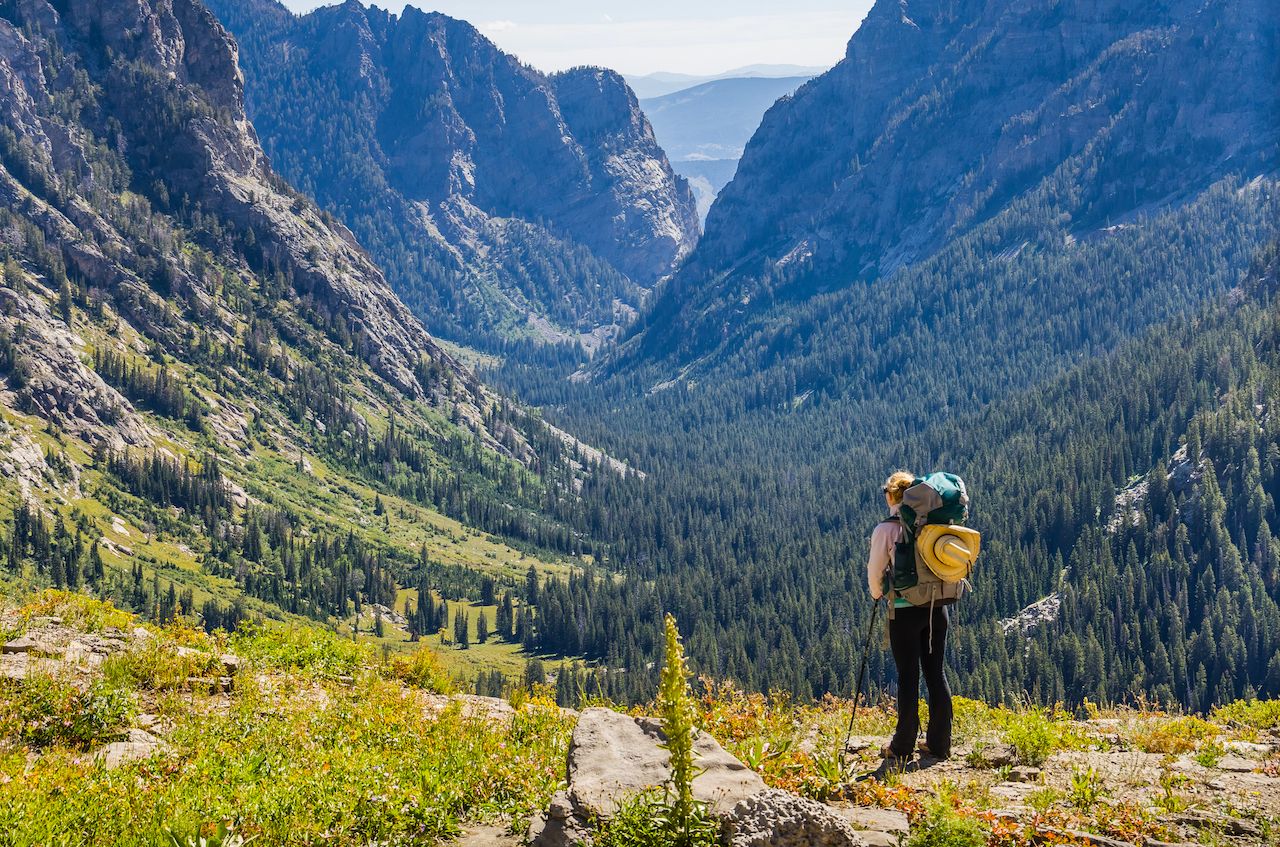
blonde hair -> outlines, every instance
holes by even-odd
[[[915,478],[913,474],[903,471],[897,471],[886,480],[883,490],[887,497],[890,505],[900,505],[903,499],[904,492],[914,484]]]

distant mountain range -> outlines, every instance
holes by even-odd
[[[248,110],[276,167],[350,227],[385,270],[393,287],[434,333],[489,351],[513,353],[512,342],[582,341],[592,348],[629,321],[648,289],[674,269],[700,235],[694,198],[686,183],[674,173],[622,76],[592,67],[546,76],[502,52],[468,23],[408,6],[399,16],[351,0],[298,17],[273,0],[210,0],[209,5],[240,43]]]
[[[646,75],[627,75],[626,80],[639,99],[650,99],[663,96],[716,80],[751,78],[776,79],[795,77],[811,78],[827,70],[827,66],[805,66],[789,64],[753,64],[716,74],[698,75],[668,72],[659,72]]]

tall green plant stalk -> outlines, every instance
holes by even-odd
[[[669,613],[665,619],[665,660],[661,675],[658,697],[658,704],[667,741],[665,746],[669,753],[672,776],[669,791],[669,819],[673,833],[682,847],[693,844],[703,816],[693,797],[692,784],[695,774],[694,762],[695,708],[689,685],[689,674],[684,651],[675,619]]]

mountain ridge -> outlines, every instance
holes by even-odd
[[[403,586],[415,586],[415,622],[433,621],[462,596],[478,597],[485,578],[511,591],[531,568],[570,573],[592,543],[565,528],[581,487],[597,468],[622,475],[630,471],[489,390],[440,347],[395,295],[351,232],[273,173],[244,110],[234,40],[198,0],[129,0],[105,5],[83,0],[6,0],[0,4],[0,277],[0,497],[7,572],[18,584],[90,590],[159,619],[182,612],[210,629],[233,628],[246,618],[314,619],[359,630],[365,605],[393,610]]]
[[[1262,81],[1277,75],[1277,23],[1265,4],[1249,1],[1227,15],[1191,4],[1153,3],[1145,14],[1085,3],[1018,5],[976,1],[959,4],[878,2],[850,42],[844,61],[768,112],[731,182],[710,211],[700,245],[655,302],[637,356],[640,361],[675,349],[677,362],[707,351],[729,313],[724,304],[751,301],[767,290],[787,289],[790,297],[841,288],[917,263],[1037,191],[1080,236],[1152,205],[1179,203],[1224,174],[1274,174],[1279,160],[1273,98]],[[1057,49],[1043,49],[1046,36]]]
[[[539,322],[556,328],[551,340],[625,325],[650,288],[683,258],[699,234],[692,195],[683,180],[674,174],[622,77],[600,69],[577,69],[546,76],[503,53],[467,23],[410,7],[400,16],[350,3],[294,17],[269,0],[213,0],[212,7],[238,34],[248,78],[248,99],[267,148],[282,170],[350,224],[387,269],[395,288],[432,330],[493,351],[512,339],[542,339]],[[319,159],[310,146],[321,138],[329,154]]]

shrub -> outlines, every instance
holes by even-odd
[[[957,741],[978,737],[990,728],[992,721],[992,709],[983,702],[957,696],[953,700],[953,739]]]
[[[1043,765],[1061,743],[1061,734],[1055,722],[1047,711],[1041,708],[1032,708],[1022,712],[1009,713],[1005,719],[1004,734],[1005,742],[1013,748],[1020,763],[1037,767]]]
[[[88,632],[97,632],[109,627],[123,629],[134,625],[136,618],[130,613],[118,609],[108,601],[98,600],[79,593],[48,589],[34,596],[21,610],[22,617],[28,621],[36,617],[59,617],[70,627]]]
[[[203,834],[200,827],[193,833],[180,832],[166,826],[162,829],[164,837],[161,841],[161,847],[244,847],[249,843],[242,835],[235,831],[234,824],[219,823],[212,833],[207,835]]]
[[[1218,730],[1211,724],[1194,716],[1168,719],[1150,718],[1145,721],[1134,735],[1133,742],[1143,752],[1170,755],[1180,755],[1194,751],[1204,741],[1216,737]]]
[[[1259,730],[1280,729],[1280,700],[1251,700],[1247,701],[1238,701],[1215,709],[1210,716],[1213,721],[1223,724],[1246,727]]]
[[[133,699],[128,692],[100,679],[82,691],[67,680],[34,672],[19,684],[8,683],[0,691],[0,735],[37,747],[46,747],[58,744],[85,750],[95,743],[114,738],[133,715]]]
[[[611,820],[597,826],[596,836],[602,847],[653,847],[670,844],[669,835],[663,831],[658,813],[664,805],[664,797],[661,791],[655,790],[624,800]]]
[[[1226,748],[1215,739],[1207,742],[1194,754],[1195,761],[1205,768],[1216,768],[1226,753]]]
[[[925,815],[913,828],[905,847],[986,847],[990,832],[980,820],[960,815],[946,798],[939,798],[927,806]]]
[[[446,694],[452,691],[452,683],[441,661],[434,651],[424,646],[408,656],[393,657],[389,664],[389,674],[407,685],[438,694]]]
[[[222,676],[224,670],[220,657],[211,653],[191,651],[181,652],[176,645],[153,637],[135,645],[128,651],[110,656],[103,664],[103,677],[115,685],[134,687],[145,690],[158,691],[180,689],[190,678]]]
[[[1109,796],[1109,792],[1096,770],[1092,767],[1074,770],[1072,777],[1069,798],[1072,805],[1082,812],[1089,812],[1102,800]]]
[[[311,676],[329,678],[354,675],[361,665],[369,661],[371,655],[368,647],[339,637],[335,634],[315,628],[291,627],[245,624],[232,636],[231,645],[234,652],[264,667],[298,671]]]

